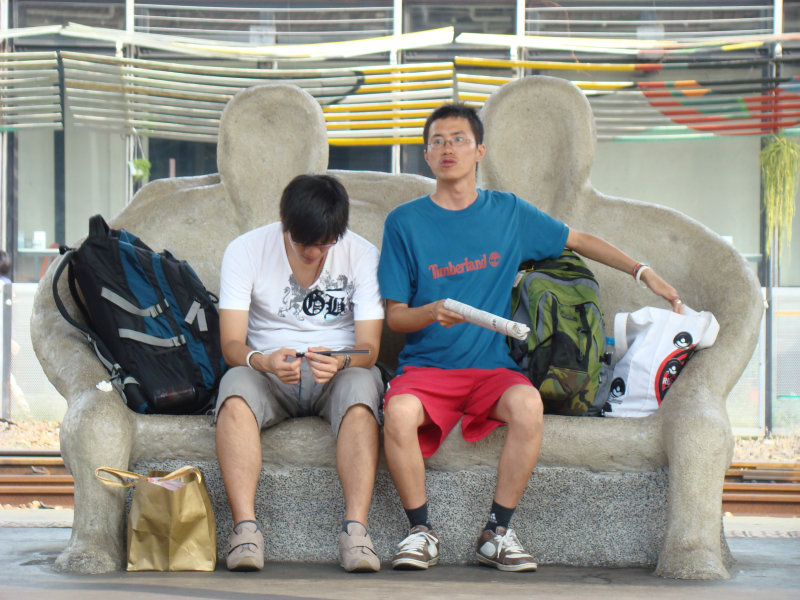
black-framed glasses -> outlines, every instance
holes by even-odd
[[[465,147],[471,144],[474,140],[471,138],[464,136],[455,136],[449,139],[446,139],[442,137],[438,137],[430,141],[428,144],[429,149],[436,150],[444,149],[448,144],[455,148]]]

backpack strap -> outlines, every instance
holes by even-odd
[[[100,296],[127,312],[139,316],[156,318],[169,306],[166,300],[161,301],[149,307],[140,308],[127,300],[107,287],[102,287]]]
[[[196,319],[199,330],[202,332],[208,331],[208,326],[205,311],[196,299],[192,304],[187,312],[185,319],[186,323],[191,325]]]
[[[65,269],[69,266],[71,272],[71,261],[72,257],[77,250],[76,249],[63,247],[61,260],[54,274],[52,282],[52,292],[56,306],[60,313],[69,323],[89,336],[92,334],[90,329],[73,318],[66,308],[58,292],[58,283]],[[70,290],[75,294],[73,279],[74,278],[70,277]]]
[[[70,287],[78,305],[85,314],[85,310],[78,299],[74,285],[74,279],[71,268],[72,255],[78,250],[64,247],[62,257],[54,274],[52,284],[52,292],[56,306],[63,318],[69,323],[84,334],[88,342],[92,347],[96,355],[105,368],[110,372],[111,382],[118,390],[124,389],[125,383],[131,383],[122,371],[121,366],[112,359],[112,355],[106,346],[88,326],[76,320],[69,312],[63,302],[58,291],[58,283],[65,269],[69,267]]]
[[[186,343],[186,338],[182,335],[175,336],[170,338],[162,338],[146,334],[135,330],[120,328],[118,332],[120,338],[130,339],[153,346],[167,348],[179,347]]]

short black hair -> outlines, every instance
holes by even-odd
[[[423,141],[427,147],[430,128],[434,121],[441,119],[455,117],[465,118],[469,123],[475,138],[476,146],[483,143],[484,130],[482,122],[475,109],[463,103],[447,103],[434,110],[428,117],[425,123],[423,131]]]
[[[4,250],[0,250],[0,276],[8,277],[11,270],[12,264],[10,255]]]
[[[349,218],[349,197],[344,187],[336,178],[326,175],[313,175],[305,174],[296,176],[284,189],[280,202],[280,218],[283,229],[289,233],[293,241],[302,245],[312,245],[337,241],[346,231]]]

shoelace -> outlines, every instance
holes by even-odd
[[[428,532],[418,531],[409,535],[398,544],[398,552],[420,552],[424,547],[427,542],[435,545],[437,539]]]
[[[522,546],[513,530],[509,528],[503,536],[496,535],[495,540],[497,543],[497,556],[500,556],[503,550],[506,549],[506,556],[512,557],[529,556]]]

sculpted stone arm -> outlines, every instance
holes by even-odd
[[[637,209],[636,227],[628,227],[628,239],[646,261],[651,256],[658,260],[656,267],[678,286],[686,303],[694,309],[712,311],[721,326],[715,345],[694,354],[670,389],[655,417],[660,425],[660,443],[667,460],[669,475],[666,532],[656,571],[659,575],[682,578],[715,579],[728,577],[729,553],[721,535],[721,496],[725,473],[732,456],[733,440],[726,404],[727,396],[744,369],[756,344],[763,305],[759,287],[751,270],[739,253],[707,228],[673,211],[658,206],[627,206]],[[636,296],[638,306],[650,303]],[[624,296],[619,296],[618,305],[625,306]]]
[[[66,571],[96,573],[120,568],[125,557],[124,536],[124,490],[104,486],[94,477],[94,469],[103,466],[128,469],[135,427],[132,413],[124,404],[116,391],[100,391],[96,385],[109,376],[81,334],[64,320],[56,309],[51,290],[54,265],[47,272],[36,293],[31,324],[31,335],[35,351],[48,378],[68,402],[68,408],[61,425],[60,438],[63,459],[74,479],[75,510],[72,536],[67,548],[57,559],[56,568]],[[78,314],[63,277],[60,295],[73,316]],[[108,518],[97,518],[98,514],[108,515]]]

